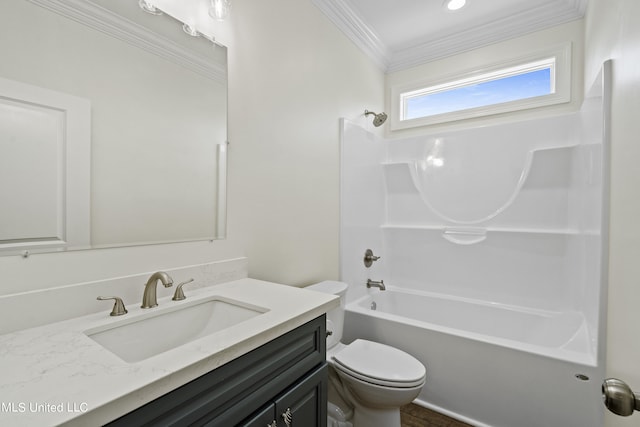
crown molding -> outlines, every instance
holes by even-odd
[[[386,71],[391,72],[399,71],[442,58],[521,36],[582,18],[585,12],[581,13],[577,3],[585,3],[580,0],[563,3],[561,8],[548,6],[552,3],[558,4],[557,0],[539,4],[519,13],[503,18],[444,37],[395,52]]]
[[[580,16],[580,17],[584,17],[585,14],[588,6],[589,0],[568,0],[578,12]]]
[[[119,15],[88,0],[29,0],[30,2],[110,36],[189,69],[207,78],[221,82],[226,82],[226,64],[218,63],[167,38]]]
[[[492,44],[579,19],[584,16],[589,0],[546,0],[514,15],[461,31],[403,49],[392,51],[382,42],[373,29],[369,27],[354,9],[350,7],[347,0],[312,0],[317,7],[385,72],[396,72],[435,60]]]
[[[329,19],[336,26],[380,68],[385,72],[389,66],[391,53],[378,36],[364,21],[359,14],[352,9],[345,0],[312,0],[312,3],[322,11]]]

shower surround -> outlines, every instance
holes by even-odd
[[[342,119],[341,214],[341,279],[350,284],[346,314],[345,341],[365,338],[393,345],[417,357],[427,368],[427,383],[416,402],[474,425],[497,427],[601,427],[604,414],[599,393],[604,371],[604,329],[607,267],[608,153],[607,125],[608,97],[606,63],[602,78],[591,90],[578,113],[400,139],[383,139],[346,120]],[[362,260],[368,247],[381,258],[367,269]],[[366,279],[384,280],[387,290],[366,289]]]

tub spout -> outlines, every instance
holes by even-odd
[[[376,287],[380,289],[382,291],[386,290],[386,288],[383,280],[377,281],[375,281],[368,279],[366,284],[367,288]]]

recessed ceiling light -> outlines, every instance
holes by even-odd
[[[453,11],[458,10],[465,6],[466,2],[466,0],[445,0],[445,5],[448,10]]]

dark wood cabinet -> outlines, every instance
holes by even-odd
[[[251,427],[326,427],[327,413],[327,366],[325,360],[326,347],[325,338],[325,316],[323,315],[228,363],[141,407],[108,424],[113,427],[122,426],[193,426],[226,427],[236,426]],[[290,413],[290,420],[285,420],[283,414]]]
[[[243,427],[325,427],[327,422],[327,363],[323,364],[295,384],[290,388],[274,399],[274,402],[263,408],[239,425]]]

